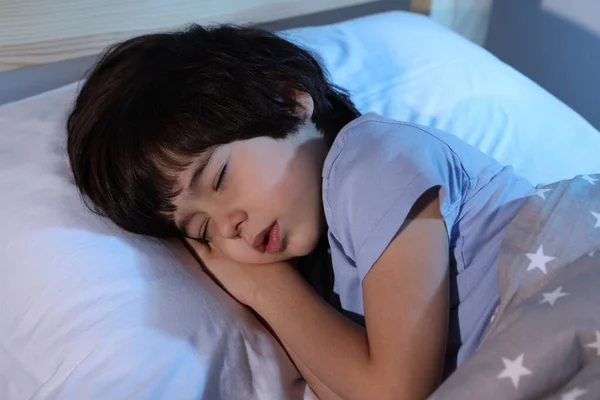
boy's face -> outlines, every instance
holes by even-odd
[[[199,157],[180,177],[183,190],[176,200],[175,220],[180,230],[186,221],[185,235],[191,238],[205,238],[230,258],[239,262],[255,264],[271,263],[305,255],[312,251],[325,228],[321,196],[321,172],[327,149],[321,136],[312,123],[308,122],[300,128],[299,132],[285,139],[277,140],[267,137],[262,137],[230,143],[216,148],[196,183],[190,189],[190,183],[199,163],[208,156]],[[225,166],[225,174],[221,175]]]

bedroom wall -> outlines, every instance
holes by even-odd
[[[436,0],[431,2],[430,16],[437,22],[459,33],[479,45],[483,45],[486,37],[493,0]]]
[[[487,39],[485,46],[500,58],[525,74],[577,111],[600,130],[600,0],[494,0]]]

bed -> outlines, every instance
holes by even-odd
[[[132,2],[55,1],[53,8],[42,2],[0,3],[0,76],[5,104],[0,107],[0,280],[0,398],[8,400],[35,399],[311,399],[315,398],[277,342],[252,314],[221,291],[197,266],[193,258],[180,243],[129,235],[85,208],[73,184],[65,153],[64,120],[84,73],[96,55],[108,43],[146,31],[169,29],[191,20],[199,22],[256,23],[275,30],[316,54],[337,84],[348,89],[359,109],[438,128],[452,133],[513,168],[537,185],[554,182],[600,171],[600,133],[566,105],[486,51],[428,18],[431,2],[418,1],[401,5],[392,1],[261,1],[237,2]],[[518,391],[513,379],[495,379],[502,387],[480,385],[483,371],[502,374],[502,360],[476,359],[442,386],[436,398],[464,398],[477,387],[488,398],[533,398],[548,394],[547,386]],[[582,347],[593,344],[593,322],[590,336],[582,336]],[[500,323],[490,335],[492,341],[506,328]],[[573,390],[563,376],[560,388]],[[397,10],[411,7],[422,14]]]

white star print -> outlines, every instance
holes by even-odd
[[[545,293],[542,294],[544,298],[544,299],[539,302],[539,304],[548,303],[552,306],[554,305],[558,298],[567,296],[570,294],[568,293],[562,292],[562,286],[557,287],[553,292]]]
[[[584,394],[587,393],[587,390],[578,388],[579,387],[574,387],[571,391],[563,393],[561,397],[561,400],[575,400]]]
[[[531,261],[527,269],[527,272],[536,268],[545,274],[547,273],[546,267],[546,263],[555,259],[555,257],[551,257],[543,254],[543,247],[541,244],[536,253],[527,253],[525,254]]]
[[[536,195],[540,197],[545,200],[546,199],[545,194],[546,193],[551,191],[551,189],[537,189],[535,194],[533,195]]]
[[[518,388],[519,381],[522,376],[533,374],[530,370],[524,367],[523,364],[524,353],[521,353],[515,360],[511,360],[506,358],[502,358],[505,368],[497,377],[499,379],[506,378],[510,378],[515,388]]]
[[[590,183],[590,184],[595,185],[596,181],[598,180],[597,178],[593,178],[589,175],[582,175],[581,178],[585,180]]]
[[[595,348],[597,352],[597,355],[600,356],[600,331],[595,331],[596,339],[596,341],[591,343],[585,346],[591,348]]]
[[[598,213],[591,211],[591,213],[596,219],[597,220],[595,225],[594,228],[599,228],[600,226],[600,213]]]

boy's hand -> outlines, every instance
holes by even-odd
[[[281,262],[270,264],[259,265],[255,264],[245,264],[234,261],[225,256],[222,252],[215,247],[211,247],[194,240],[185,239],[189,248],[195,252],[201,261],[203,268],[215,282],[240,302],[246,305],[251,306],[252,301],[254,300],[259,289],[260,280],[259,276],[266,274],[285,273],[293,269],[288,262]]]

